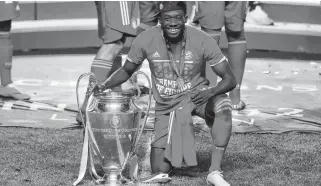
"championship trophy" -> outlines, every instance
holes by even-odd
[[[138,165],[134,160],[138,157],[134,155],[146,123],[150,108],[151,100],[151,84],[149,78],[145,73],[139,71],[133,74],[132,79],[139,74],[143,75],[147,78],[149,85],[149,100],[144,118],[142,120],[142,114],[143,110],[137,107],[136,101],[140,96],[140,90],[137,84],[133,81],[138,91],[137,97],[130,93],[107,91],[101,93],[93,90],[97,83],[93,83],[90,85],[89,97],[85,111],[85,115],[82,114],[79,104],[78,86],[81,79],[85,76],[92,76],[96,79],[93,73],[86,73],[81,75],[78,80],[76,88],[77,100],[78,108],[82,118],[85,130],[83,148],[80,169],[78,178],[73,184],[74,186],[78,185],[85,175],[88,166],[89,173],[96,183],[110,186],[129,185],[138,183]],[[135,166],[130,168],[129,174],[132,179],[125,178],[123,175],[123,171],[126,165],[131,159],[135,163],[129,163]],[[98,163],[103,170],[104,174],[103,176],[98,176],[95,166],[94,157],[98,158]]]

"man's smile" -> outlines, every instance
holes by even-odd
[[[171,28],[166,30],[171,34],[173,34],[173,35],[178,33],[178,32],[181,30],[176,28],[174,29],[175,28]]]

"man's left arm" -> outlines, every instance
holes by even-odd
[[[198,93],[192,96],[192,101],[196,104],[200,105],[207,101],[211,97],[226,93],[232,90],[236,87],[236,80],[232,71],[229,64],[226,59],[225,60],[216,65],[211,67],[216,74],[222,79],[217,85],[213,87],[209,87],[205,89],[201,89]]]

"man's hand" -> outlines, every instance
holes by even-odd
[[[198,92],[192,95],[192,97],[191,97],[194,104],[199,105],[201,105],[206,102],[207,102],[213,95],[214,97],[212,88],[208,87],[210,88],[204,88],[202,89]]]
[[[97,92],[98,91],[100,93],[105,91],[106,90],[106,86],[102,83],[103,84],[97,84],[95,88]]]
[[[97,92],[100,93],[104,92],[106,89],[105,85],[103,84],[98,84],[96,85],[92,88],[90,92],[97,93]]]

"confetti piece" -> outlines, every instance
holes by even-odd
[[[264,71],[261,73],[268,74],[271,72],[269,71]]]
[[[314,62],[310,62],[311,65],[315,66],[318,65]]]

